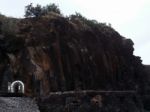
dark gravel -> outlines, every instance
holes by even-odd
[[[0,112],[40,112],[37,105],[35,101],[30,98],[24,97],[0,97]]]

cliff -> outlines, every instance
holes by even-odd
[[[127,91],[135,91],[139,94],[143,94],[147,90],[146,86],[148,82],[146,72],[143,65],[142,65],[140,57],[133,55],[134,48],[133,47],[134,44],[131,39],[128,39],[122,36],[116,31],[111,27],[103,23],[98,23],[95,21],[89,20],[85,20],[81,18],[73,16],[69,18],[53,13],[48,14],[48,15],[37,18],[28,18],[17,20],[17,28],[15,29],[15,33],[3,33],[1,30],[0,39],[0,83],[1,91],[7,91],[7,83],[16,80],[20,80],[24,82],[25,86],[25,94],[28,96],[48,96],[51,92],[64,91],[70,91],[74,90],[77,91],[84,90]],[[0,26],[2,26],[2,21]]]

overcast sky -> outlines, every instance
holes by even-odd
[[[143,61],[143,64],[150,64],[150,0],[0,0],[0,13],[1,13],[8,16],[19,17],[23,17],[24,13],[24,7],[30,3],[37,4],[37,3],[43,6],[48,4],[51,3],[55,3],[60,6],[59,7],[64,15],[67,15],[72,14],[76,12],[79,12],[84,16],[90,19],[94,19],[100,22],[102,22],[111,23],[112,27],[116,30],[123,36],[127,38],[131,38],[133,40],[134,44],[135,51],[134,52],[135,55],[140,56]]]

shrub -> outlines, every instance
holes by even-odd
[[[25,7],[25,17],[40,17],[40,16],[48,14],[50,12],[54,12],[60,14],[60,10],[57,5],[53,4],[50,4],[46,6],[42,7],[42,6],[38,4],[34,7],[32,4],[32,3],[28,5]]]

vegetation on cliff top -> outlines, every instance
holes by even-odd
[[[68,21],[71,25],[69,25],[73,27],[82,30],[87,30],[85,29],[94,30],[102,30],[100,31],[104,34],[111,35],[111,33],[117,33],[110,25],[106,25],[106,23],[100,23],[95,20],[90,20],[86,18],[79,13],[76,13],[69,16],[64,17],[61,13],[61,12],[58,6],[54,4],[50,4],[42,7],[42,6],[38,4],[35,6],[34,7],[32,3],[25,7],[25,19],[20,19],[9,17],[3,16],[5,15],[0,14],[0,38],[2,41],[5,40],[5,45],[1,45],[6,47],[10,53],[11,50],[12,52],[19,48],[22,48],[23,42],[24,41],[26,41],[22,38],[17,38],[20,37],[20,32],[23,29],[29,30],[32,23],[30,25],[29,22],[27,22],[25,23],[26,19],[37,21],[41,19],[41,20],[45,21],[41,18],[53,19],[52,18],[58,19],[61,17],[62,20]],[[18,39],[21,44],[15,44],[18,43]],[[9,46],[13,46],[14,50]],[[27,28],[22,28],[25,27]],[[62,30],[64,29],[59,29]],[[3,41],[2,43],[4,44]]]
[[[25,18],[41,18],[41,17],[49,15],[52,16],[52,12],[54,14],[55,12],[55,15],[59,15],[66,19],[67,19],[76,23],[83,23],[81,24],[85,26],[98,27],[105,27],[106,31],[107,30],[111,28],[112,29],[110,24],[108,25],[105,24],[107,23],[100,23],[95,20],[90,20],[86,18],[79,13],[75,12],[77,13],[64,17],[64,16],[61,12],[58,6],[54,4],[50,4],[42,7],[42,6],[38,4],[35,6],[34,7],[32,3],[28,5],[25,8]],[[21,19],[14,18],[10,17],[7,17],[1,14],[0,15],[0,32],[3,34],[10,33],[8,34],[16,33],[18,30],[18,23],[19,23]]]

